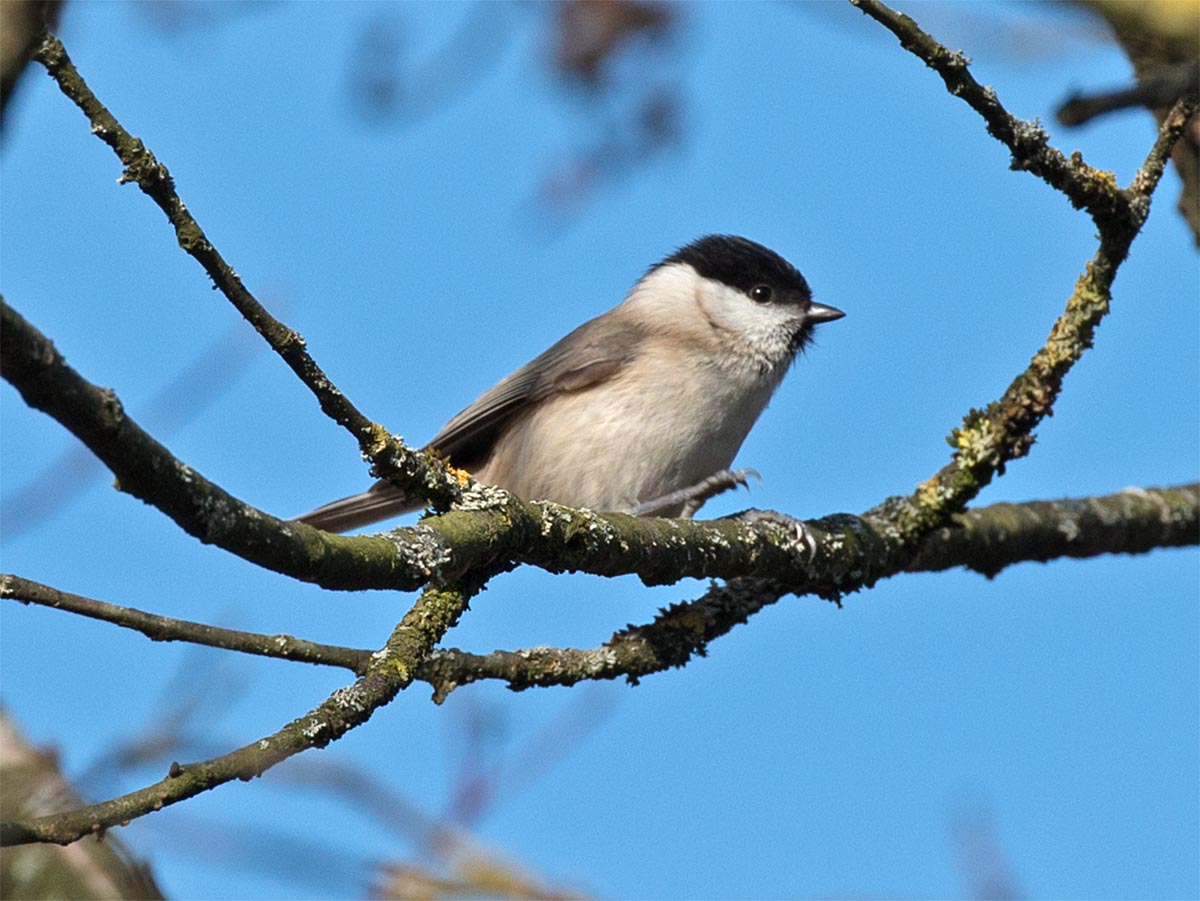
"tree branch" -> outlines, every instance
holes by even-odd
[[[1160,181],[1174,149],[1187,128],[1189,122],[1197,113],[1200,103],[1195,97],[1182,99],[1174,105],[1161,122],[1158,137],[1126,193],[1130,198],[1132,204],[1139,208],[1143,221],[1148,216],[1151,197]]]
[[[1147,160],[1129,189],[1121,190],[1112,174],[1091,168],[1076,154],[1069,160],[1048,144],[1048,136],[1038,125],[1013,117],[1000,103],[994,91],[979,84],[969,73],[966,57],[950,51],[921,30],[911,18],[890,9],[876,0],[849,0],[894,33],[903,46],[940,74],[951,94],[960,97],[982,116],[990,133],[1011,150],[1014,169],[1029,170],[1066,195],[1076,207],[1088,209],[1100,232],[1100,244],[1046,341],[1000,399],[981,410],[971,410],[948,440],[956,450],[950,463],[919,486],[910,497],[892,497],[865,515],[889,541],[890,550],[902,556],[915,553],[920,539],[961,510],[1013,460],[1026,456],[1034,441],[1033,429],[1051,412],[1068,371],[1091,345],[1094,331],[1110,307],[1112,283],[1150,209],[1150,198],[1162,174],[1165,158],[1196,106],[1194,99],[1182,100],[1163,126]]]
[[[1132,488],[1102,497],[997,504],[956,515],[951,525],[927,535],[908,572],[933,572],[963,566],[992,577],[1014,563],[1071,557],[1085,558],[1114,553],[1139,554],[1154,549],[1200,544],[1200,483],[1157,489]],[[714,639],[789,592],[777,583],[761,580],[742,580],[735,585],[713,589],[698,601],[674,605],[649,624],[624,629],[603,645],[592,650],[537,648],[477,655],[457,650],[439,650],[418,665],[416,678],[435,687],[434,700],[440,703],[455,688],[484,679],[504,679],[512,690],[623,677],[633,680],[686,662]],[[156,615],[71,594],[13,575],[0,575],[0,598],[62,609],[137,630],[153,640],[182,641],[247,653],[309,663],[342,666],[363,676],[370,660],[369,651],[314,643],[282,635],[272,636],[218,628]]]
[[[1137,554],[1158,548],[1200,545],[1200,482],[1163,489],[1132,488],[1102,497],[997,504],[955,515],[950,525],[927,535],[908,572],[934,572],[962,566],[992,577],[1014,563],[1069,557],[1084,558],[1114,553]],[[713,586],[699,600],[670,606],[650,623],[621,630],[602,646],[587,650],[542,647],[477,655],[456,649],[436,651],[420,668],[420,678],[435,686],[434,700],[439,703],[456,688],[485,679],[500,679],[517,691],[536,686],[571,685],[581,681],[626,678],[633,684],[646,675],[685,665],[693,656],[703,656],[709,643],[790,592],[785,587],[767,580],[739,579],[722,586]]]
[[[219,290],[267,342],[316,397],[323,412],[354,435],[363,453],[371,460],[375,474],[412,493],[415,498],[428,501],[439,509],[447,509],[461,498],[466,480],[434,456],[412,449],[361,413],[324,373],[307,352],[304,338],[272,316],[246,288],[240,277],[215,248],[177,194],[172,176],[140,139],[128,133],[93,93],[73,65],[62,43],[51,34],[45,33],[32,55],[55,80],[62,92],[83,111],[91,124],[91,130],[113,150],[125,167],[120,183],[134,182],[159,206],[173,227],[180,247],[200,263]]]
[[[1077,209],[1086,209],[1096,222],[1129,219],[1129,211],[1111,173],[1091,168],[1077,154],[1069,158],[1049,145],[1049,136],[1039,123],[1026,121],[1012,115],[1003,107],[993,89],[978,83],[969,71],[969,60],[962,52],[951,51],[920,29],[913,19],[888,7],[878,0],[849,0],[852,4],[892,32],[903,47],[923,61],[941,77],[949,93],[963,100],[984,119],[988,132],[1011,151],[1013,169],[1030,171],[1064,194]]]
[[[1170,107],[1180,98],[1197,91],[1200,80],[1200,62],[1189,61],[1165,67],[1153,76],[1138,80],[1131,87],[1089,94],[1073,93],[1058,109],[1056,117],[1061,124],[1069,126],[1081,125],[1097,117],[1132,107],[1140,107],[1149,110]]]
[[[50,341],[0,298],[0,374],[19,390],[27,404],[52,416],[85,444],[116,476],[118,488],[158,508],[201,542],[215,544],[263,567],[307,581],[319,582],[321,573],[368,571],[383,582],[397,567],[397,545],[379,538],[359,538],[356,545],[300,526],[291,526],[243,503],[181,462],[126,414],[115,393],[89,383],[72,369]],[[400,584],[391,586],[414,589],[423,582],[420,560],[410,559]],[[393,562],[381,572],[368,561],[386,558]]]
[[[699,523],[598,514],[518,499],[470,481],[392,438],[350,404],[312,361],[301,337],[267,314],[209,242],[178,196],[166,168],[92,96],[56,39],[46,36],[36,55],[126,166],[122,181],[135,181],[166,213],[181,244],[312,391],[326,413],[352,432],[380,474],[452,511],[387,535],[344,538],[276,519],[239,501],[183,464],[125,415],[117,398],[72,371],[46,337],[3,303],[0,368],[27,401],[64,424],[116,474],[120,487],[162,510],[189,533],[270,569],[332,588],[427,588],[378,653],[295,643],[288,658],[307,660],[330,651],[361,676],[310,712],[263,740],[205,762],[173,767],[167,778],[142,790],[81,810],[0,825],[0,843],[69,842],[234,779],[250,779],[294,753],[338,739],[419,677],[433,682],[438,700],[458,685],[482,678],[503,678],[514,688],[623,676],[631,679],[687,662],[711,641],[788,592],[811,591],[831,600],[904,570],[966,565],[991,574],[1020,559],[1042,559],[1048,548],[1070,556],[1197,542],[1197,486],[1016,509],[999,506],[961,515],[954,529],[947,525],[1011,461],[1029,452],[1035,428],[1050,411],[1066,374],[1087,348],[1110,302],[1111,284],[1144,220],[1167,155],[1195,104],[1179,104],[1129,189],[1119,189],[1114,178],[1050,147],[1042,128],[1009,115],[991,90],[974,82],[963,56],[949,51],[877,0],[851,0],[895,33],[985,119],[989,131],[1012,150],[1014,168],[1033,171],[1093,216],[1101,242],[1045,343],[999,400],[969,414],[951,436],[953,460],[908,497],[891,499],[860,517],[838,514],[810,524],[820,541],[812,561],[777,528],[726,521]],[[635,573],[650,584],[694,576],[732,579],[690,603],[671,605],[648,625],[627,628],[593,651],[535,649],[478,656],[450,650],[430,654],[486,579],[521,563],[607,575]],[[239,650],[263,654],[262,637],[215,630],[57,593],[80,611],[160,637],[175,635],[203,643],[228,642]],[[0,594],[31,589],[4,581]],[[1130,519],[1109,533],[1114,515]]]
[[[115,396],[84,381],[61,359],[53,345],[5,304],[0,339],[0,367],[29,403],[51,414],[78,435],[116,474],[121,488],[161,508],[190,533],[268,568],[331,588],[414,588],[433,575],[455,579],[469,572],[481,579],[524,562],[555,572],[579,570],[601,575],[636,574],[649,584],[661,584],[687,577],[734,578],[750,575],[769,579],[794,591],[807,590],[834,598],[904,570],[918,547],[916,535],[901,543],[888,543],[895,526],[886,517],[838,515],[811,522],[821,540],[818,555],[811,562],[774,529],[725,520],[700,523],[573,511],[548,503],[525,503],[503,494],[495,505],[483,494],[480,510],[459,510],[383,536],[340,537],[276,519],[239,501],[174,458],[124,414]]]
[[[187,765],[173,764],[166,778],[144,788],[101,803],[51,815],[0,823],[0,847],[39,841],[66,844],[178,802],[235,779],[249,781],[290,756],[312,747],[324,747],[363,723],[413,681],[417,666],[461,615],[475,589],[435,587],[427,589],[393,631],[384,647],[372,655],[365,674],[350,685],[333,692],[321,705],[271,735],[219,757]]]
[[[11,574],[0,574],[0,598],[59,609],[122,626],[139,632],[154,641],[177,641],[299,662],[343,667],[359,675],[366,675],[371,651],[316,643],[281,634],[266,635],[216,627],[154,614],[73,594]]]
[[[1091,210],[1102,228],[1101,246],[1045,345],[999,401],[969,415],[950,440],[958,449],[952,461],[908,498],[890,500],[851,525],[845,518],[821,524],[853,528],[837,537],[860,551],[883,551],[864,572],[865,583],[906,566],[920,538],[962,508],[1011,460],[1027,454],[1035,425],[1049,412],[1066,372],[1090,344],[1092,331],[1107,310],[1112,279],[1148,209],[1148,198],[1162,167],[1144,168],[1134,195],[1117,190],[1111,176],[1100,177],[1076,158],[1069,168],[1061,154],[1047,146],[1044,132],[1029,140],[1030,125],[1007,114],[993,93],[974,82],[961,55],[952,54],[906,19],[873,0],[856,0],[860,6],[901,35],[902,41],[942,74],[949,87],[979,110],[990,130],[1013,149],[1014,157]],[[772,554],[769,543],[762,551],[775,562],[763,560],[754,547],[738,546],[734,562],[722,551],[730,537],[746,538],[751,532],[712,533],[721,526],[655,525],[649,538],[707,542],[700,559],[685,546],[681,555],[652,554],[649,563],[591,566],[600,558],[588,549],[610,551],[628,545],[617,517],[580,519],[557,508],[534,509],[502,494],[479,497],[459,494],[464,506],[493,508],[492,523],[446,517],[425,523],[451,542],[434,541],[438,552],[427,554],[430,533],[392,533],[403,557],[399,562],[382,546],[361,543],[379,539],[304,535],[301,525],[283,524],[294,533],[293,549],[308,548],[307,560],[280,560],[278,546],[266,535],[280,524],[206,483],[224,514],[235,509],[240,520],[265,527],[249,546],[233,547],[224,532],[228,516],[201,524],[205,499],[189,488],[187,502],[172,510],[153,500],[192,533],[270,567],[332,588],[413,587],[434,571],[477,569],[485,557],[495,573],[524,561],[556,571],[578,567],[603,574],[635,571],[651,582],[691,575],[733,577],[753,573],[784,581],[795,588],[809,587],[810,569],[798,565],[797,554]],[[194,224],[186,214],[165,173],[136,139],[125,133],[79,79],[57,40],[47,37],[39,54],[64,91],[83,108],[102,137],[113,146],[146,191],[172,216],[185,248],[198,243],[184,240]],[[565,531],[568,538],[584,533],[592,540],[565,555],[535,538],[547,535],[564,516],[572,520]],[[203,260],[216,279],[229,267],[201,240],[197,246],[213,255]],[[816,588],[829,594],[858,587],[836,577]],[[1123,213],[1101,216],[1094,195],[1106,191],[1103,208]],[[1159,143],[1169,147],[1170,133],[1165,127]],[[167,471],[182,466],[168,456]],[[229,292],[245,291],[235,279]],[[176,472],[190,483],[195,473]],[[313,556],[320,560],[320,573],[314,572]],[[364,565],[363,555],[376,565]]]
[[[1163,488],[1128,488],[1107,496],[1015,503],[999,503],[955,515],[951,525],[929,534],[908,569],[912,572],[936,572],[962,566],[991,578],[1012,564],[1035,561],[1044,562],[1064,557],[1083,559],[1108,554],[1141,554],[1156,549],[1200,545],[1200,482]]]

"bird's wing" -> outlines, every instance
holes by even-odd
[[[622,317],[611,312],[585,323],[548,350],[498,383],[448,422],[427,447],[447,455],[455,466],[473,471],[485,463],[502,431],[527,408],[555,394],[582,391],[611,379],[634,357],[645,336],[645,330],[626,324]],[[364,526],[417,508],[409,497],[387,481],[379,481],[364,493],[334,501],[298,518],[301,522],[329,531],[340,532]]]
[[[582,391],[611,379],[635,356],[644,338],[644,331],[610,312],[580,326],[542,354],[495,385],[449,421],[427,446],[447,455],[453,465],[471,471],[485,464],[500,433],[526,409],[556,394]]]
[[[377,481],[368,491],[331,502],[297,518],[296,521],[330,532],[341,533],[400,515],[422,507],[421,501],[414,503],[411,497],[386,481]]]

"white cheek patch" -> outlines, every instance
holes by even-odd
[[[792,339],[803,318],[802,312],[792,305],[769,303],[756,303],[743,292],[724,284],[705,280],[702,284],[700,301],[702,308],[714,325],[740,339],[745,346],[776,364],[790,360]]]
[[[622,306],[658,336],[672,335],[693,349],[706,348],[709,360],[726,369],[744,370],[746,377],[772,371],[780,378],[795,357],[794,337],[803,324],[803,312],[792,304],[756,303],[744,293],[721,282],[702,277],[687,263],[671,263],[652,270],[635,287]]]

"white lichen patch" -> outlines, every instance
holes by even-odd
[[[549,537],[553,532],[556,526],[564,527],[572,523],[573,511],[569,508],[547,501],[536,501],[531,504],[541,512],[540,521],[540,533],[542,537]]]
[[[370,705],[363,696],[363,690],[356,684],[337,689],[330,697],[330,702],[345,711],[361,713],[369,709]]]
[[[213,491],[204,494],[200,507],[201,516],[208,523],[219,526],[220,531],[225,531],[234,527],[244,515],[256,516],[257,512],[252,508],[234,501],[226,496]]]
[[[587,508],[582,508],[576,511],[577,524],[582,523],[583,527],[582,534],[587,538],[588,550],[594,551],[617,544],[628,551],[628,544],[621,538],[619,529],[614,526],[609,520]]]
[[[418,525],[412,528],[395,530],[384,534],[384,537],[391,539],[406,567],[417,569],[425,578],[440,579],[442,568],[452,560],[452,550],[441,534],[428,526]]]
[[[310,740],[316,739],[320,734],[328,729],[328,724],[313,717],[309,717],[301,729],[301,733],[306,738]]]
[[[477,511],[496,509],[506,507],[510,502],[512,496],[505,490],[496,486],[474,483],[471,488],[463,492],[459,499],[454,505],[455,510]]]
[[[1065,537],[1068,542],[1072,542],[1078,539],[1081,533],[1080,525],[1076,519],[1068,517],[1059,522],[1056,529]]]
[[[728,550],[733,547],[733,542],[729,540],[721,529],[715,528],[705,528],[703,533],[707,542],[714,547]]]
[[[585,654],[584,674],[595,676],[615,669],[618,663],[618,656],[613,649],[604,647]]]

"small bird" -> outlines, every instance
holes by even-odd
[[[580,326],[535,359],[509,375],[452,418],[427,445],[481,482],[500,486],[520,497],[609,512],[689,518],[708,498],[744,482],[749,470],[731,472],[728,467],[798,353],[810,342],[815,325],[844,317],[842,310],[814,302],[808,284],[798,270],[772,250],[743,237],[710,234],[685,245],[650,268],[618,306]],[[332,533],[348,531],[419,508],[410,495],[381,480],[365,492],[326,504],[297,519]]]

